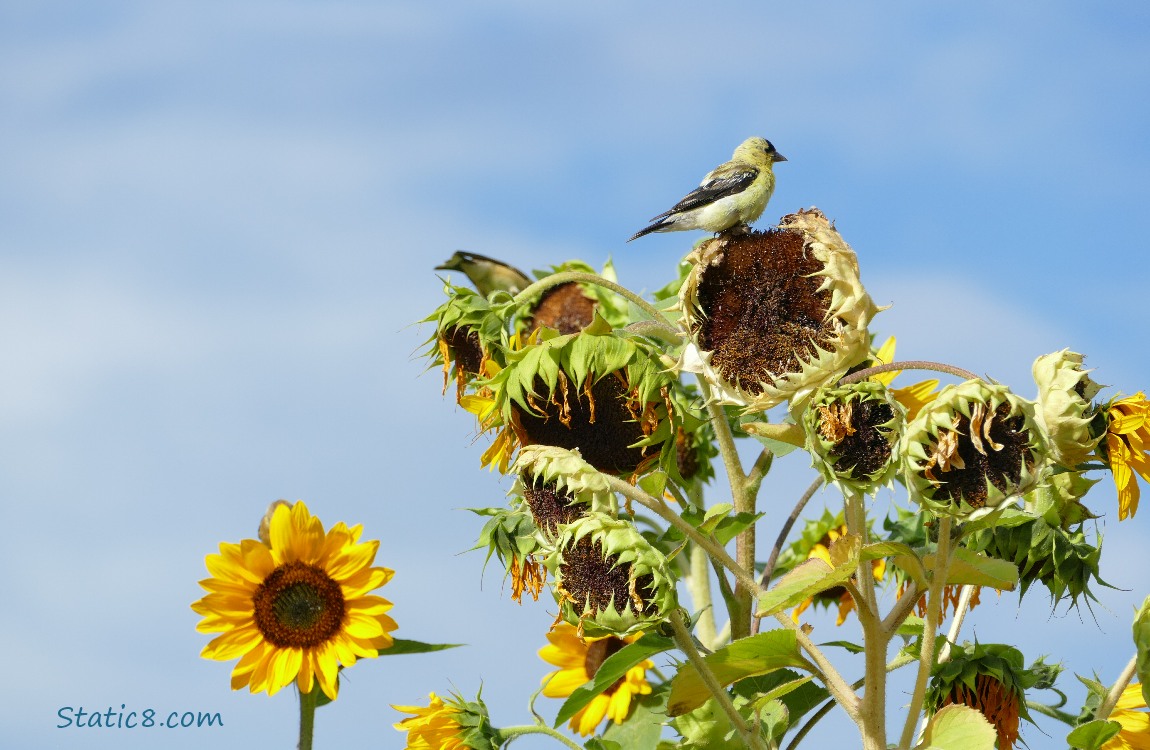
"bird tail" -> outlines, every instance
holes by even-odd
[[[662,219],[655,222],[634,234],[628,241],[629,242],[646,235],[655,232],[663,231],[671,221],[667,219]]]

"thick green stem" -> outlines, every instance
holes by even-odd
[[[687,587],[692,599],[694,610],[700,613],[696,625],[698,638],[709,648],[713,649],[717,647],[716,638],[716,628],[710,578],[710,559],[704,549],[697,545],[690,545],[688,549],[689,561],[689,575],[687,581]]]
[[[1034,701],[1028,700],[1024,703],[1029,710],[1038,712],[1055,719],[1063,722],[1072,727],[1076,726],[1078,718],[1076,715],[1061,711],[1051,706]]]
[[[962,588],[946,641],[940,650],[938,663],[942,663],[948,660],[953,644],[957,643],[957,639],[966,614],[968,612],[973,593],[976,587],[970,584],[966,584]]]
[[[890,636],[885,630],[878,610],[873,571],[873,564],[869,561],[861,561],[858,567],[856,576],[859,593],[856,599],[858,617],[863,630],[865,661],[864,691],[860,703],[860,725],[864,750],[886,750],[886,718],[885,703],[887,675],[886,662]],[[860,494],[852,492],[846,495],[845,514],[850,533],[859,536],[863,544],[868,543],[864,501]]]
[[[741,736],[745,746],[759,750],[765,750],[761,736],[750,728],[734,706],[726,689],[720,684],[702,656],[695,646],[691,635],[685,624],[681,611],[676,611],[671,613],[670,622],[673,629],[676,645],[686,656],[719,706],[728,717]]]
[[[724,408],[715,400],[709,383],[700,374],[699,381],[701,395],[706,403],[717,438],[720,454],[727,472],[735,513],[755,513],[755,492],[749,491],[747,475],[743,471],[741,462]],[[752,592],[759,587],[748,587],[744,582],[737,580],[735,594],[736,611],[731,612],[731,638],[736,640],[750,635],[754,596]],[[752,523],[736,537],[736,561],[743,570],[753,571],[755,560],[755,527]]]
[[[1108,719],[1122,694],[1131,681],[1136,672],[1137,664],[1137,656],[1130,660],[1117,680],[1111,688],[1105,700],[1100,704],[1095,713],[1095,719],[1104,720]]]
[[[321,689],[317,681],[309,693],[299,692],[300,713],[298,750],[312,750],[313,745],[314,721],[318,698]]]
[[[777,613],[774,618],[785,628],[794,632],[800,648],[805,651],[817,667],[828,691],[853,721],[861,727],[859,699],[854,690],[797,623],[784,613]]]
[[[712,539],[704,535],[695,527],[667,508],[663,501],[652,496],[623,480],[609,475],[604,475],[613,491],[620,493],[625,497],[646,507],[669,523],[677,527],[690,539],[701,547],[715,560],[720,563],[734,574],[737,583],[751,590],[755,597],[761,596],[764,592],[758,585],[752,575],[727,553],[725,549]]]
[[[581,746],[572,741],[558,731],[543,724],[504,727],[495,731],[495,746],[502,747],[521,736],[531,734],[541,734],[552,738],[572,750],[582,750]]]
[[[900,750],[909,750],[915,734],[915,730],[922,707],[928,679],[934,663],[936,637],[941,618],[943,592],[951,556],[951,517],[941,516],[939,526],[939,538],[935,560],[935,565],[930,583],[927,604],[927,609],[921,647],[918,672],[899,746]]]

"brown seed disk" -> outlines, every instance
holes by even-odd
[[[279,648],[306,648],[318,646],[333,637],[340,629],[345,611],[345,603],[340,585],[319,567],[296,561],[283,564],[274,570],[258,587],[253,597],[254,622],[267,641]]]
[[[618,555],[603,556],[601,544],[589,535],[580,538],[576,543],[567,547],[563,553],[563,561],[560,566],[560,578],[563,591],[574,599],[580,609],[588,606],[596,615],[613,604],[616,611],[622,612],[627,606],[636,615],[644,614],[631,596],[629,582],[631,567],[629,563],[617,564]],[[650,573],[637,578],[636,592],[647,603],[645,610],[653,610],[654,604],[650,602],[653,595],[653,579]]]
[[[762,383],[780,375],[800,370],[800,356],[809,360],[815,352],[815,344],[828,345],[835,335],[827,316],[832,296],[830,290],[819,291],[822,277],[811,275],[823,270],[823,264],[805,250],[803,235],[798,231],[773,229],[765,232],[752,232],[720,240],[728,243],[720,260],[703,271],[697,294],[698,305],[704,316],[693,326],[701,349],[713,352],[711,362],[725,380],[754,395],[762,393]]]
[[[1020,415],[1010,416],[1010,404],[1002,403],[997,407],[989,432],[989,442],[984,434],[979,438],[984,450],[979,451],[970,436],[971,424],[967,417],[959,414],[954,431],[958,434],[957,449],[962,468],[954,461],[952,469],[935,471],[934,476],[943,483],[934,491],[935,500],[964,501],[973,508],[983,507],[987,500],[987,482],[1006,495],[1019,484],[1024,460],[1028,469],[1034,466],[1034,456],[1028,445],[1029,434],[1024,430],[1024,418]],[[997,450],[988,443],[1000,446]]]
[[[541,297],[533,312],[533,317],[527,323],[527,330],[533,330],[538,327],[547,327],[557,330],[562,334],[577,333],[592,322],[597,302],[584,294],[578,283],[568,282],[548,289]]]
[[[479,374],[483,356],[483,352],[477,332],[469,326],[463,327],[452,326],[443,332],[443,336],[455,361],[458,371],[470,376]]]
[[[990,674],[978,674],[975,678],[975,690],[972,690],[962,683],[956,683],[939,708],[952,704],[960,704],[969,706],[981,712],[995,728],[998,736],[998,750],[1011,750],[1018,739],[1019,715],[1018,697]]]
[[[891,406],[883,401],[864,400],[854,404],[851,412],[853,432],[849,432],[829,453],[835,458],[835,471],[844,476],[849,472],[851,477],[858,478],[871,475],[883,469],[891,457],[892,447],[887,436],[889,427],[880,430],[881,426],[890,424],[894,416]]]
[[[638,406],[629,397],[628,389],[617,374],[613,373],[599,379],[590,390],[590,399],[584,390],[571,386],[565,389],[557,388],[551,399],[546,399],[547,388],[540,378],[535,381],[535,391],[545,396],[535,401],[542,417],[515,406],[515,424],[520,441],[524,444],[552,445],[567,449],[579,449],[584,460],[601,472],[616,474],[633,473],[654,449],[627,447],[645,438],[642,426],[636,419]]]
[[[698,454],[691,437],[680,427],[677,432],[676,441],[676,465],[682,479],[689,480],[698,472],[699,466]]]
[[[557,534],[559,524],[569,524],[577,518],[586,515],[587,509],[583,504],[576,502],[573,495],[565,490],[560,490],[555,483],[546,483],[540,478],[533,479],[527,475],[521,475],[525,496],[537,528],[543,531],[548,538],[553,540]]]

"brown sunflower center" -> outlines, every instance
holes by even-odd
[[[340,585],[319,567],[296,561],[284,564],[275,569],[258,588],[253,598],[255,623],[268,642],[279,648],[309,648],[324,643],[339,631],[345,611],[345,603]]]
[[[999,680],[988,674],[978,674],[975,678],[975,686],[973,690],[960,682],[954,685],[941,705],[958,704],[967,705],[981,712],[991,724],[995,726],[999,741],[998,746],[1000,750],[1011,750],[1018,738],[1019,716],[1019,698],[1002,684]]]
[[[588,297],[578,283],[570,282],[552,287],[543,294],[533,312],[533,317],[528,321],[527,330],[533,330],[538,327],[552,328],[563,334],[577,333],[593,321],[596,301]]]
[[[650,448],[628,447],[646,437],[644,427],[649,423],[646,405],[633,400],[623,375],[617,372],[601,377],[588,388],[576,389],[569,378],[561,371],[555,387],[549,398],[531,399],[537,414],[515,407],[515,429],[522,444],[550,445],[568,449],[579,449],[585,461],[600,471],[615,474],[632,473],[643,463]],[[534,392],[546,395],[549,389],[541,377],[534,382]]]
[[[588,644],[584,662],[584,668],[589,678],[593,678],[607,659],[627,645],[625,641],[615,636],[609,636],[600,640],[594,641]],[[611,696],[622,684],[625,678],[620,678],[603,693]]]
[[[817,345],[826,345],[834,338],[836,321],[828,318],[832,295],[831,290],[820,290],[823,264],[806,250],[802,232],[791,230],[771,230],[727,237],[716,240],[728,243],[719,262],[706,268],[698,287],[697,298],[703,317],[695,326],[701,349],[713,352],[711,362],[725,380],[754,395],[762,393],[763,383],[801,368],[801,361],[813,357]]]
[[[460,375],[464,377],[474,376],[480,373],[483,357],[483,351],[477,331],[472,326],[453,326],[444,331],[442,335],[456,363]]]
[[[960,414],[956,415],[952,430],[941,430],[923,475],[939,484],[933,497],[956,503],[962,501],[974,508],[984,507],[988,497],[987,482],[1007,496],[1020,484],[1023,466],[1033,467],[1034,456],[1028,445],[1029,437],[1022,415],[1011,415],[1009,403],[1002,403],[992,413],[982,404],[973,404],[970,418]]]
[[[892,448],[888,436],[889,426],[894,417],[892,406],[882,401],[864,400],[857,403],[833,404],[829,407],[820,407],[821,422],[819,431],[836,446],[829,453],[837,459],[835,463],[835,472],[857,478],[869,476],[881,470],[891,458]]]
[[[653,578],[649,573],[638,577],[633,588],[631,584],[631,565],[627,563],[618,564],[618,555],[604,555],[600,542],[592,540],[591,536],[585,536],[564,550],[560,571],[563,591],[573,598],[580,607],[586,607],[596,615],[612,606],[621,614],[629,606],[632,612],[638,615],[653,609]]]
[[[533,480],[523,474],[522,479],[524,494],[536,525],[548,538],[554,540],[560,524],[567,524],[586,514],[586,508],[581,504],[576,502],[572,494],[564,490],[560,490],[555,483],[546,483],[540,477]]]

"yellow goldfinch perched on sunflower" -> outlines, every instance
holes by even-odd
[[[752,136],[735,149],[731,160],[715,168],[704,177],[699,187],[690,193],[669,210],[652,218],[652,223],[632,236],[629,241],[650,233],[702,229],[717,233],[738,225],[753,222],[761,216],[773,192],[775,181],[772,168],[774,163],[786,160],[767,139]]]

